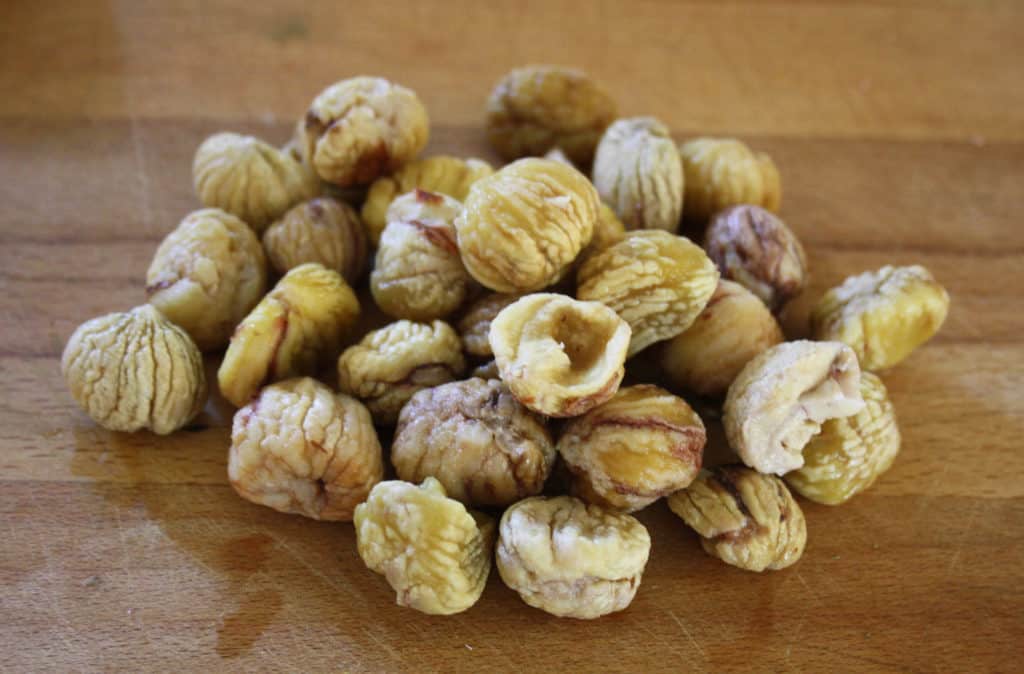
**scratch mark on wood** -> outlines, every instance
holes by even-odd
[[[279,539],[275,539],[276,546],[283,550],[304,568],[320,580],[332,588],[343,592],[347,594],[352,592],[343,585],[333,580],[306,560],[288,545]]]
[[[686,626],[676,614],[670,610],[668,614],[676,623],[681,629],[691,643],[705,660],[707,660],[707,655],[705,650],[695,638]]]

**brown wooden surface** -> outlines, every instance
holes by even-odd
[[[288,2],[97,3],[8,0],[0,4],[0,516],[0,671],[514,671],[808,670],[1019,671],[1024,641],[1024,303],[1024,7],[1014,2],[927,1],[733,2],[319,2],[303,10]],[[84,319],[141,302],[144,272],[158,240],[197,204],[190,187],[191,154],[205,134],[222,129],[250,131],[280,143],[311,97],[327,82],[361,73],[389,76],[418,90],[433,116],[431,151],[484,154],[481,106],[496,77],[525,61],[584,66],[609,86],[625,114],[656,114],[682,137],[699,132],[736,134],[774,155],[785,181],[783,216],[806,242],[814,283],[787,323],[796,327],[807,303],[845,276],[889,262],[926,264],[948,288],[953,308],[941,336],[885,377],[898,411],[905,446],[894,468],[871,491],[836,509],[805,503],[810,539],[804,558],[790,570],[759,575],[738,571],[703,554],[696,538],[661,503],[642,513],[655,543],[643,584],[631,609],[593,623],[559,620],[526,606],[493,575],[480,604],[460,616],[431,618],[397,607],[387,583],[362,567],[351,527],[285,516],[240,500],[225,482],[230,407],[213,399],[193,429],[165,438],[105,433],[75,407],[59,374],[58,357],[70,332]]]

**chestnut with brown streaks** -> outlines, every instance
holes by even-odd
[[[729,465],[703,471],[689,487],[668,498],[669,507],[702,537],[702,545],[706,552],[733,566],[756,572],[781,569],[794,564],[802,555],[806,542],[806,524],[802,511],[780,478],[764,475],[742,465]]]
[[[388,224],[381,235],[371,278],[371,290],[375,301],[384,312],[397,318],[424,321],[447,317],[461,306],[474,284],[461,259],[452,222],[463,206],[457,201],[445,195],[417,189],[395,199],[387,211]]]
[[[500,380],[471,379],[450,383],[417,392],[401,410],[390,457],[400,479],[418,483],[427,477],[435,477],[441,482],[449,496],[472,506],[507,506],[520,499],[541,493],[556,457],[554,443],[541,417],[532,413],[519,403]]]
[[[558,441],[558,449],[571,476],[570,487],[573,493],[588,502],[623,511],[636,511],[665,496],[689,485],[701,467],[706,431],[700,418],[685,401],[656,386],[639,385],[620,389],[610,400],[568,423]]]
[[[704,246],[709,256],[719,269],[723,277],[741,284],[757,296],[776,314],[786,303],[801,293],[807,283],[807,261],[802,245],[789,227],[778,217],[764,208],[750,205],[739,205],[723,210],[714,216],[708,228]]]

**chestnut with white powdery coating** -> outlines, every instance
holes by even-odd
[[[653,117],[639,117],[618,120],[607,129],[598,147],[593,169],[593,181],[603,201],[609,204],[628,229],[660,229],[675,233],[678,229],[683,207],[683,169],[678,150],[666,126]]]
[[[746,365],[729,388],[724,407],[724,425],[729,444],[745,463],[760,472],[780,475],[803,466],[802,450],[812,436],[820,431],[822,423],[829,419],[848,417],[861,411],[865,404],[860,392],[860,369],[853,351],[840,342],[795,341],[777,345],[763,352]]]
[[[950,296],[926,268],[918,265],[897,267],[887,265],[879,270],[849,277],[840,285],[827,291],[811,312],[811,330],[815,338],[837,340],[848,344],[857,355],[862,367],[868,370],[884,370],[899,363],[936,334],[947,316]]]
[[[540,418],[523,407],[500,381],[473,378],[418,391],[402,409],[391,450],[391,459],[399,478],[416,483],[427,477],[435,477],[443,484],[449,496],[469,505],[484,506],[506,506],[522,498],[540,493],[555,461],[555,448],[551,437]]]
[[[500,522],[496,559],[498,569],[504,582],[528,604],[557,616],[590,619],[625,609],[635,597],[650,553],[650,537],[645,527],[633,516],[615,513],[568,496],[554,498],[534,497],[519,502],[506,510]]]
[[[615,312],[599,302],[581,302],[563,295],[539,293],[524,297],[502,310],[491,323],[489,339],[501,377],[518,400],[534,411],[553,417],[568,417],[582,414],[612,397],[624,375],[624,363],[630,339],[630,328]]]
[[[355,506],[365,500],[370,490],[383,476],[382,450],[368,411],[358,400],[332,391],[322,383],[308,377],[287,380],[265,387],[253,401],[237,411],[234,418],[227,474],[235,491],[245,499],[287,513],[298,514],[318,520],[348,521],[352,519]]]

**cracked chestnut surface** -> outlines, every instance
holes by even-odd
[[[514,69],[505,75],[494,88],[486,104],[488,138],[492,145],[505,160],[512,160],[527,156],[540,156],[558,146],[576,166],[589,166],[596,146],[606,128],[616,118],[616,104],[604,88],[580,70],[548,65],[539,65]]]
[[[319,180],[308,167],[288,154],[256,138],[233,133],[218,133],[206,139],[195,152],[192,170],[196,195],[204,206],[221,209],[238,217],[259,233],[294,205],[319,194]]]
[[[492,290],[505,293],[529,292],[539,290],[556,282],[592,238],[599,202],[596,190],[585,176],[570,166],[551,160],[528,158],[511,163],[495,173],[474,183],[455,222],[459,249],[468,272],[479,282]]]
[[[603,202],[609,205],[627,229],[660,229],[673,232],[678,230],[683,207],[683,168],[677,147],[667,127],[653,117],[636,117],[617,120],[605,132],[598,147],[593,168],[593,182]]]
[[[452,222],[461,210],[461,204],[449,196],[417,189],[395,199],[388,211],[388,223],[380,239],[373,271],[370,278],[371,289],[375,302],[386,313],[394,317],[422,321],[447,317],[461,306],[474,282],[462,263]]]
[[[489,574],[495,527],[492,519],[480,513],[470,512],[459,502],[446,496],[443,486],[434,478],[427,478],[419,486],[403,481],[384,481],[375,486],[366,502],[357,507],[354,521],[359,555],[370,570],[384,576],[396,593],[396,603],[432,615],[447,615],[467,610],[479,599]]]
[[[201,353],[185,331],[169,321],[151,305],[143,305],[125,313],[113,313],[90,320],[79,326],[68,340],[62,355],[61,370],[72,396],[82,409],[99,425],[110,430],[130,432],[146,429],[161,435],[168,434],[186,425],[202,409],[207,397],[207,386]]]
[[[684,219],[694,223],[704,223],[719,210],[741,204],[757,205],[773,212],[779,211],[782,193],[781,182],[777,167],[767,154],[753,152],[744,142],[734,139],[704,137],[692,140],[682,144],[679,149],[683,163],[685,187],[684,202]]]
[[[577,297],[582,300],[601,302],[616,311],[630,326],[633,332],[628,355],[633,355],[655,342],[671,338],[686,330],[709,301],[717,285],[719,273],[702,249],[683,237],[656,230],[627,232],[622,239],[589,257],[577,271]]]
[[[438,155],[412,161],[404,165],[393,174],[378,179],[371,185],[361,211],[364,224],[371,243],[376,246],[388,221],[388,211],[393,201],[401,195],[418,190],[442,194],[461,202],[466,198],[472,185],[478,180],[492,174],[494,170],[487,162],[474,158],[465,159],[446,155]]]
[[[800,559],[806,544],[806,522],[802,511],[780,478],[761,474],[745,466],[729,465],[702,472],[690,487],[668,497],[669,507],[701,536],[704,551],[733,566],[756,572],[786,568]]]
[[[520,402],[533,411],[549,416],[566,417],[579,415],[609,399],[616,391],[624,375],[624,363],[630,339],[630,327],[613,311],[599,302],[582,302],[563,295],[548,293],[538,293],[525,296],[501,310],[490,325],[489,340],[501,378]]]
[[[861,411],[865,405],[860,393],[860,369],[853,351],[841,342],[815,342],[803,340],[783,343],[767,349],[748,363],[730,386],[725,400],[723,421],[729,444],[745,464],[763,473],[783,474],[803,466],[802,450],[809,440],[820,431],[822,423],[829,419],[848,417]]]
[[[779,218],[767,210],[756,206],[740,205],[721,211],[713,217],[706,234],[705,249],[718,267],[723,277],[741,284],[757,296],[776,314],[786,303],[801,293],[806,285],[808,276],[806,256],[802,246],[792,230]]]
[[[417,392],[401,410],[391,451],[391,460],[400,479],[416,483],[427,477],[438,478],[450,497],[474,506],[506,506],[520,499],[540,493],[551,470],[555,457],[554,443],[542,420],[519,403],[501,381],[473,378],[434,387]]]
[[[346,203],[330,197],[319,197],[295,206],[264,232],[262,239],[267,255],[275,271],[281,275],[303,263],[318,263],[341,274],[348,283],[353,285],[358,282],[367,266],[367,245],[363,227],[355,210]]]
[[[233,335],[218,372],[218,383],[222,395],[237,407],[244,406],[265,384],[299,375],[312,374],[317,368],[330,360],[338,351],[342,334],[357,321],[360,311],[358,299],[339,274],[316,263],[306,263],[289,271],[240,324]]]
[[[412,159],[425,147],[430,132],[426,109],[413,91],[382,78],[361,76],[340,81],[324,89],[312,102],[304,118],[299,121],[297,130],[303,157],[311,165],[322,180],[343,187],[368,184],[382,175],[393,172]]]
[[[534,497],[523,500],[508,508],[501,519],[496,554],[497,567],[504,582],[528,604],[557,616],[590,619],[625,609],[636,595],[650,552],[650,537],[645,527],[633,516],[613,512],[569,496],[550,497]]]
[[[170,320],[187,331],[200,349],[206,351],[220,348],[227,343],[234,329],[265,293],[267,284],[266,259],[259,240],[248,225],[238,218],[220,209],[202,209],[191,213],[161,242],[147,271],[146,290],[148,301]]]
[[[700,418],[684,400],[655,385],[639,385],[620,389],[611,399],[582,416],[573,419],[564,427],[556,448],[571,475],[571,492],[587,502],[629,512],[641,509],[660,498],[688,486],[700,469],[706,437],[705,428]]]
[[[901,438],[893,406],[883,382],[875,375],[866,371],[861,373],[860,391],[866,405],[860,412],[845,418],[824,421],[820,433],[811,438],[803,451],[804,466],[785,475],[786,483],[802,496],[816,502],[831,505],[841,504],[870,487],[878,477],[889,469],[900,450]]]
[[[811,330],[816,339],[838,340],[850,346],[856,353],[862,367],[868,370],[885,370],[899,363],[938,332],[948,314],[949,294],[925,267],[919,266],[894,267],[888,265],[876,271],[849,277],[839,286],[828,291],[811,312]]]
[[[351,521],[356,506],[366,499],[371,489],[383,476],[382,450],[369,413],[363,405],[351,397],[335,393],[321,382],[305,377],[286,380],[263,388],[254,400],[237,411],[234,417],[228,463],[228,476],[235,491],[245,499],[287,513],[298,514],[318,520]]]
[[[367,334],[359,343],[346,349],[338,360],[338,374],[339,388],[363,401],[370,410],[376,423],[390,426],[395,423],[403,406],[417,391],[449,382],[459,378],[466,368],[459,337],[452,327],[443,321],[424,323],[400,320]]]

